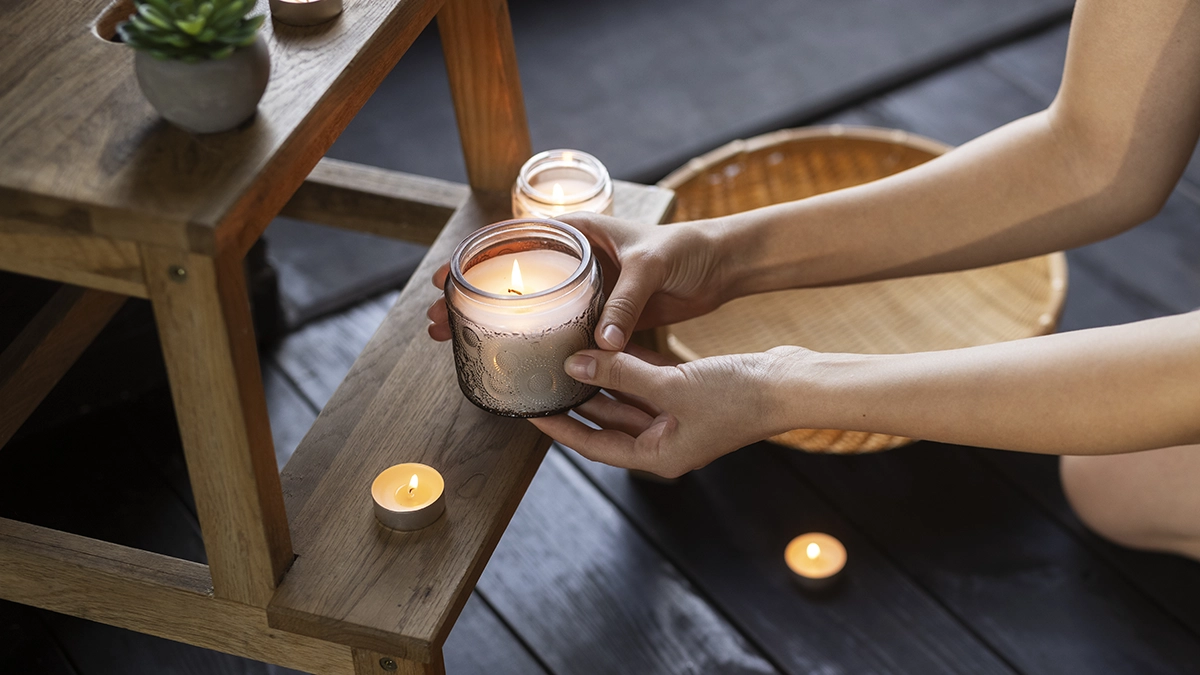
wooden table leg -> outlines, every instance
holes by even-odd
[[[357,648],[352,650],[356,675],[445,675],[444,662],[440,650],[435,654],[431,663],[421,663],[393,658],[373,651]]]
[[[166,248],[142,246],[144,271],[163,349],[191,483],[216,596],[265,608],[278,581],[292,562],[292,550],[267,413],[241,260],[230,256],[214,258]]]
[[[488,192],[502,192],[510,190],[521,166],[532,154],[530,139],[506,0],[447,0],[438,15],[438,23],[466,164],[469,182],[473,188]]]

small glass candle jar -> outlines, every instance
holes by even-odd
[[[485,226],[462,241],[452,256],[445,289],[458,382],[465,396],[478,407],[497,415],[524,418],[561,414],[593,397],[599,389],[568,377],[562,363],[576,351],[596,347],[593,335],[604,299],[601,272],[586,238],[575,228],[555,220],[517,219]]]
[[[553,218],[566,213],[581,211],[611,214],[613,201],[613,186],[607,170],[595,157],[583,151],[560,149],[540,153],[532,157],[522,166],[512,190],[513,217]]]

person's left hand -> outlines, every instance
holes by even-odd
[[[780,427],[781,412],[771,401],[772,384],[779,375],[776,366],[780,360],[806,351],[796,347],[780,348],[764,353],[712,357],[675,365],[657,353],[630,344],[626,352],[584,350],[566,359],[566,373],[579,381],[596,385],[618,396],[610,397],[604,391],[575,409],[575,413],[601,427],[596,430],[567,415],[531,419],[540,430],[588,458],[619,467],[647,471],[670,478],[704,466],[720,456],[785,430]]]

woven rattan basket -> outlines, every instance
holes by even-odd
[[[958,348],[1052,333],[1057,322],[1066,290],[1066,256],[1055,254],[974,270],[830,288],[783,291],[738,299],[703,317],[659,329],[659,346],[683,361],[723,354],[763,351],[779,345],[797,345],[822,352],[901,353]],[[911,168],[947,151],[949,146],[904,132],[871,128],[834,126],[779,131],[747,140],[735,141],[690,162],[658,183],[677,192],[674,222],[726,215],[864,183]],[[786,446],[814,452],[855,453],[891,449],[912,441],[906,438],[854,431],[795,430],[771,439]]]

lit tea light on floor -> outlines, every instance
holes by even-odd
[[[597,158],[582,151],[561,149],[542,152],[532,157],[522,166],[512,192],[513,214],[515,218],[553,218],[566,213],[582,211],[611,214],[613,199],[613,185],[606,168]]]
[[[799,584],[807,590],[816,591],[828,589],[835,584],[845,566],[847,559],[846,549],[839,540],[827,534],[814,532],[801,535],[793,539],[785,549],[785,560]]]
[[[380,473],[372,483],[372,494],[375,514],[380,523],[390,528],[400,530],[416,530],[426,527],[438,519],[445,512],[444,481],[440,473],[427,465],[416,463],[406,463],[392,466]]]

